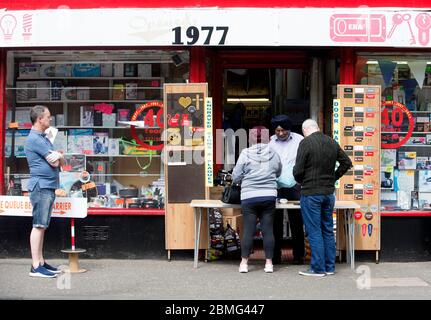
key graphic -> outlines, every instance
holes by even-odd
[[[397,14],[393,16],[392,19],[393,24],[392,27],[389,32],[387,36],[387,38],[391,38],[396,28],[400,24],[404,21],[401,19],[400,18],[401,15]]]
[[[431,16],[427,13],[421,13],[416,16],[415,23],[418,29],[418,40],[420,44],[424,46],[428,44],[430,39],[429,38],[429,31],[431,27]]]
[[[392,19],[393,25],[387,37],[387,38],[391,38],[395,30],[398,26],[399,25],[405,21],[407,22],[411,38],[410,39],[410,44],[415,44],[416,42],[411,26],[410,22],[411,16],[410,14],[398,14],[400,13],[393,15]]]

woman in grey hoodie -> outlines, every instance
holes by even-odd
[[[248,272],[248,259],[252,249],[257,219],[259,217],[263,238],[263,242],[266,260],[264,271],[268,273],[273,273],[273,267],[272,261],[274,245],[273,225],[277,192],[277,187],[276,178],[281,175],[282,167],[281,161],[277,153],[272,150],[268,145],[269,139],[269,130],[262,126],[258,126],[251,129],[249,137],[250,147],[242,150],[232,174],[233,183],[241,183],[241,205],[243,217],[243,233],[241,239],[241,252],[242,260],[239,267],[239,272],[244,273]]]

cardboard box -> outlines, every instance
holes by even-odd
[[[19,63],[19,77],[22,78],[32,78],[39,77],[40,64],[24,63],[26,62],[22,63]]]
[[[115,127],[116,125],[116,113],[113,113],[109,114],[103,113],[102,116],[102,122],[104,127]]]
[[[125,88],[123,84],[114,84],[113,86],[112,99],[115,100],[123,100],[124,98],[124,90]]]
[[[241,209],[240,208],[236,209],[228,208],[221,208],[220,211],[222,212],[223,216],[232,216],[241,215],[242,213]]]
[[[93,154],[93,136],[87,135],[68,135],[67,139],[68,145],[68,153],[89,154]]]
[[[126,85],[125,98],[131,100],[137,100],[138,98],[138,93],[137,89],[138,85],[137,83],[126,83]]]
[[[94,113],[93,106],[80,106],[80,126],[83,127],[93,127],[94,125]]]
[[[109,133],[107,132],[95,132],[93,135],[93,154],[108,154],[109,142]]]
[[[72,64],[56,64],[55,67],[55,76],[58,77],[71,77],[72,75]]]
[[[81,63],[77,64],[74,64],[72,68],[72,76],[75,77],[100,77],[101,71],[101,69],[100,64],[92,63]]]
[[[15,138],[14,153],[15,157],[26,157],[25,151],[24,148],[27,138],[30,132],[30,130],[17,130],[15,133]]]
[[[90,100],[90,87],[77,87],[77,100]]]
[[[50,101],[50,81],[20,81],[16,83],[17,89],[17,101]]]
[[[150,64],[138,64],[138,77],[152,77],[152,65]]]
[[[214,187],[210,187],[209,190],[209,199],[216,200],[220,200],[221,198],[224,187],[222,186],[216,186]]]
[[[30,117],[31,107],[16,107],[15,110],[15,122],[17,122],[19,128],[31,128],[32,126],[31,120]]]
[[[51,101],[56,100],[61,100],[61,95],[62,87],[63,85],[61,80],[52,80],[54,81],[50,81],[50,89],[51,87],[50,94],[50,99]]]
[[[113,73],[113,67],[112,63],[104,63],[102,64],[101,65],[101,77],[112,77]]]
[[[73,100],[77,100],[77,88],[75,87],[65,87],[62,89],[61,96],[61,100],[66,101]]]
[[[111,155],[119,155],[119,140],[121,139],[116,138],[112,138],[108,140],[108,154]]]
[[[42,64],[41,66],[40,64],[39,73],[40,77],[44,78],[49,77],[54,77],[56,76],[55,71],[55,64]]]
[[[63,131],[58,131],[53,144],[54,150],[60,150],[66,152],[67,152],[67,132]]]
[[[240,215],[227,216],[223,215],[223,225],[226,230],[227,224],[228,224],[236,231],[237,231],[240,236],[241,236],[243,228],[243,219],[242,214],[238,214]]]
[[[114,77],[123,77],[124,71],[124,67],[123,63],[114,63],[113,66],[113,73]]]
[[[56,117],[56,122],[57,126],[65,126],[64,119],[64,114],[58,114],[54,117]]]
[[[124,66],[124,77],[136,77],[137,75],[137,64],[133,63],[125,63]]]
[[[6,157],[10,157],[11,156],[12,146],[12,132],[11,130],[7,130],[6,133],[6,141],[4,149],[5,151],[5,155]]]

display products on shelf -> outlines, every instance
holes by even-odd
[[[89,50],[75,51],[45,50],[28,52],[20,51],[11,52],[12,68],[8,68],[9,79],[13,79],[8,88],[8,106],[14,106],[7,111],[7,125],[5,152],[6,157],[6,166],[10,168],[11,176],[23,175],[28,177],[29,171],[23,148],[27,132],[21,129],[30,129],[31,125],[29,116],[30,110],[34,105],[46,105],[49,109],[52,117],[50,125],[59,128],[54,144],[54,149],[64,151],[67,160],[63,172],[80,171],[86,169],[97,186],[97,199],[89,199],[89,206],[118,207],[123,208],[124,200],[120,205],[109,197],[122,199],[117,192],[131,186],[147,191],[138,194],[138,200],[134,200],[130,207],[141,208],[163,208],[164,204],[163,166],[161,162],[160,150],[150,150],[133,140],[130,125],[118,121],[130,121],[136,107],[151,101],[163,102],[163,85],[167,77],[170,83],[183,82],[189,71],[187,62],[179,67],[171,62],[172,52],[159,50],[113,50],[107,51]],[[147,125],[143,128],[136,128],[136,132],[147,146],[160,139],[161,132],[158,121],[153,121],[153,125]],[[149,119],[147,113],[153,112],[155,118],[159,109],[145,111],[137,120]],[[77,177],[70,173],[69,180],[76,182]],[[184,58],[189,54],[185,51],[181,51]],[[156,127],[158,131],[148,131]]]
[[[382,154],[381,165],[381,209],[389,215],[394,211],[404,211],[406,217],[412,211],[429,210],[428,191],[427,174],[431,167],[430,157],[431,153],[431,65],[424,63],[421,71],[417,62],[423,58],[407,55],[400,59],[399,55],[370,53],[361,56],[359,60],[367,62],[358,67],[361,83],[368,84],[379,80],[382,87],[382,103],[381,114],[382,118],[381,131]]]

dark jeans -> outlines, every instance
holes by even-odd
[[[251,204],[243,204],[241,205],[243,217],[243,233],[241,237],[241,257],[248,258],[252,250],[254,237],[256,230],[257,217],[259,219],[262,232],[265,255],[266,259],[272,259],[274,248],[274,240],[273,229],[275,209],[275,201],[265,201]]]
[[[333,226],[333,212],[335,201],[335,196],[332,194],[328,195],[301,196],[301,201],[300,201],[303,218],[311,249],[311,258],[310,267],[313,271],[318,273],[327,272],[333,272],[335,268],[335,261],[336,253],[335,240]]]
[[[304,232],[301,211],[299,210],[288,210],[288,214],[289,222],[292,234],[293,254],[293,259],[296,261],[301,261],[304,257],[305,253]],[[275,238],[274,257],[274,261],[277,263],[281,262],[283,235],[284,231],[283,224],[283,210],[277,210],[274,223],[274,234]],[[284,198],[290,200],[300,200],[300,185],[296,185],[294,188],[282,188],[278,189],[278,198]]]

